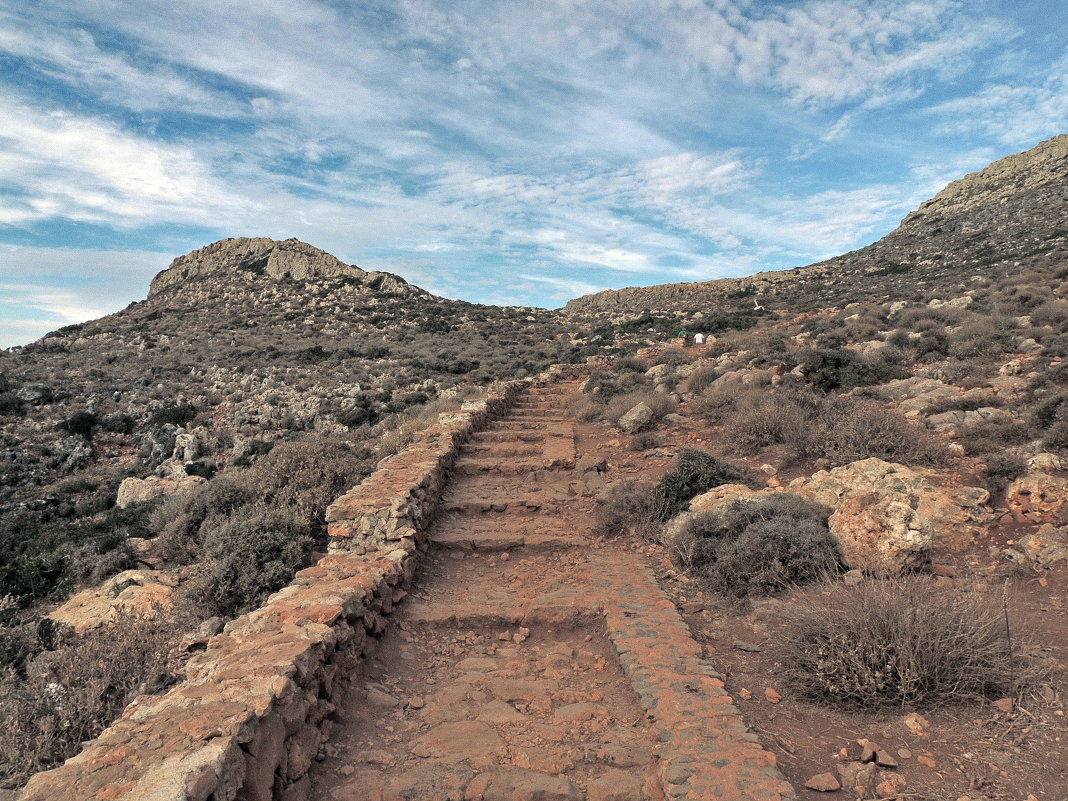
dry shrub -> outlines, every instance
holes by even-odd
[[[704,451],[693,449],[679,451],[674,468],[663,475],[653,490],[656,516],[662,521],[668,520],[686,509],[691,499],[717,486],[729,483],[749,483],[751,478],[747,472]]]
[[[644,540],[655,541],[659,535],[661,528],[661,523],[656,511],[656,501],[653,484],[629,480],[625,480],[612,485],[599,500],[596,515],[594,534],[603,537],[634,536]]]
[[[629,446],[630,450],[639,452],[649,450],[660,446],[660,438],[651,432],[642,432],[633,436],[630,441]]]
[[[714,368],[710,366],[702,366],[694,370],[685,380],[684,391],[691,395],[699,395],[705,391],[719,376],[719,372]]]
[[[791,493],[777,493],[772,495],[738,500],[716,510],[692,515],[672,530],[671,545],[676,557],[685,556],[685,566],[696,571],[715,592],[738,597],[772,594],[793,586],[818,580],[841,571],[843,563],[837,542],[827,527],[827,510]]]
[[[1057,299],[1043,303],[1035,308],[1031,313],[1031,321],[1034,326],[1051,326],[1057,328],[1063,328],[1068,321],[1068,300]]]
[[[393,427],[382,434],[377,444],[377,453],[382,458],[398,453],[408,447],[416,438],[418,434],[438,422],[440,414],[454,411],[460,408],[463,398],[455,396],[453,397],[441,397],[424,404],[412,407],[397,416]]]
[[[721,442],[729,452],[749,454],[769,446],[783,445],[795,460],[826,458],[843,463],[874,457],[906,464],[943,464],[950,459],[949,448],[937,436],[907,420],[904,416],[880,402],[859,398],[823,396],[799,388],[772,393],[742,395],[732,411],[724,416]]]
[[[800,598],[785,611],[783,674],[786,684],[802,697],[857,708],[871,709],[889,706],[930,706],[979,697],[997,697],[1012,692],[1017,671],[1006,635],[1006,624],[1000,596],[985,594],[975,588],[939,584],[922,575],[886,580],[867,580],[852,588],[839,585],[820,595]]]
[[[592,422],[599,419],[604,409],[604,406],[585,394],[577,393],[570,398],[565,405],[570,415],[581,422]]]
[[[55,650],[42,652],[28,664],[24,677],[10,671],[0,679],[0,779],[7,784],[23,783],[30,774],[51,767],[80,751],[81,743],[98,735],[137,694],[157,691],[173,680],[168,665],[170,652],[190,621],[184,612],[176,612],[162,619],[141,618],[129,613],[119,615],[115,622],[58,645]]]

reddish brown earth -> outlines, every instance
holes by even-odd
[[[394,799],[452,799],[470,801],[639,801],[643,799],[789,799],[794,794],[775,769],[775,760],[745,728],[716,670],[701,658],[701,648],[657,584],[643,545],[591,539],[598,475],[577,476],[574,425],[560,411],[568,386],[537,390],[467,446],[448,489],[442,514],[432,533],[433,547],[411,592],[393,613],[394,624],[339,711],[343,721],[313,775],[312,797],[326,801],[388,801]]]
[[[794,699],[779,683],[778,666],[784,657],[776,604],[803,602],[803,596],[788,596],[746,606],[701,591],[699,584],[674,570],[663,550],[651,545],[648,552],[659,561],[658,578],[685,618],[710,663],[721,672],[750,729],[757,733],[801,798],[885,798],[875,788],[888,778],[903,785],[888,797],[911,801],[1001,801],[1005,799],[1067,801],[1068,793],[1068,566],[1038,574],[1014,572],[1010,575],[1009,608],[1012,627],[1019,639],[1027,638],[1040,670],[1046,674],[1016,700],[1010,714],[985,701],[920,712],[929,725],[917,735],[903,722],[911,708],[875,713],[843,711]],[[689,416],[684,423],[657,430],[662,447],[638,454],[627,449],[628,438],[599,426],[579,426],[579,447],[604,457],[612,467],[606,478],[656,479],[663,473],[680,447],[714,447],[715,432]],[[963,545],[951,537],[941,537],[933,561],[954,568],[956,578],[941,581],[980,581],[1000,597],[1003,585],[1003,562],[989,548],[1001,548],[1033,529],[998,523],[979,540]],[[898,767],[873,771],[862,795],[846,790],[822,794],[803,787],[809,778],[825,772],[837,773],[838,765],[859,766],[859,738],[874,741],[895,757]],[[815,471],[796,464],[781,475],[782,482]],[[764,694],[767,687],[778,691],[782,700],[771,704]]]
[[[597,425],[575,424],[562,411],[570,385],[538,391],[472,441],[456,468],[419,579],[393,615],[395,623],[349,694],[337,731],[314,772],[312,797],[326,801],[588,799],[592,801],[676,798],[896,798],[906,801],[1068,800],[1068,727],[1065,722],[1068,570],[1014,579],[1011,610],[1014,628],[1030,632],[1051,675],[1006,712],[987,702],[922,712],[925,723],[915,732],[906,725],[907,708],[878,713],[843,712],[794,699],[776,678],[782,643],[777,640],[776,603],[791,603],[791,596],[746,608],[702,592],[697,583],[676,572],[662,549],[646,543],[593,539],[597,493],[605,483],[628,478],[656,479],[671,463],[679,447],[707,445],[715,435],[691,420],[658,431],[663,447],[639,453],[628,450],[629,439]],[[984,578],[1000,593],[987,548],[1017,534],[995,531],[971,549],[936,554],[936,561],[957,567],[957,579]],[[827,794],[805,789],[806,780],[842,767],[860,772],[861,793],[848,788]],[[862,769],[860,739],[875,742],[898,766]],[[575,473],[574,463],[581,459],[607,462],[607,472]],[[777,784],[780,769],[794,790]]]

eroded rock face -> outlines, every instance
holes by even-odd
[[[115,504],[120,508],[126,508],[133,504],[147,501],[166,495],[171,495],[196,489],[207,482],[205,478],[198,476],[188,476],[180,478],[162,478],[153,476],[144,479],[130,478],[123,480],[119,487]]]
[[[347,265],[332,255],[296,239],[277,241],[265,237],[243,238],[221,240],[175,259],[167,269],[157,275],[152,281],[149,294],[151,298],[168,289],[205,276],[236,273],[243,271],[257,275],[265,275],[275,280],[288,279],[304,281],[317,278],[351,278],[376,290],[386,292],[400,292],[412,289],[403,279],[390,273],[376,272],[369,273],[354,265]]]
[[[873,492],[856,494],[843,499],[828,521],[829,528],[838,541],[846,562],[851,568],[865,571],[878,576],[893,576],[924,566],[929,560],[929,553],[934,541],[934,532],[930,522],[911,506],[911,499],[903,493],[892,492],[881,495]]]
[[[161,610],[169,609],[172,604],[172,594],[178,580],[163,571],[140,570],[129,570],[118,574],[97,587],[79,592],[47,616],[57,622],[71,626],[76,632],[81,633],[113,621],[120,613],[128,613],[143,617],[153,617]]]
[[[1045,472],[1033,472],[1013,482],[1006,491],[1006,504],[1009,509],[1019,519],[1034,523],[1047,523],[1056,522],[1068,498],[1068,480]]]
[[[989,498],[989,491],[976,487],[941,488],[927,475],[904,466],[873,458],[856,462],[830,471],[821,471],[808,478],[799,478],[789,484],[791,489],[835,510],[829,521],[830,529],[840,541],[850,567],[888,575],[915,567],[925,562],[936,537],[950,539],[972,537],[993,514],[985,505]]]

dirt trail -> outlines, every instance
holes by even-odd
[[[339,712],[343,722],[313,773],[311,797],[325,801],[581,801],[640,801],[644,799],[789,799],[795,797],[774,767],[774,759],[749,735],[715,671],[701,659],[701,651],[637,551],[622,542],[591,539],[593,494],[574,470],[577,455],[574,425],[560,409],[567,385],[531,390],[509,412],[466,445],[447,490],[442,513],[431,532],[432,546],[409,596],[394,610],[393,624]]]

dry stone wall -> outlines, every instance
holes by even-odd
[[[403,452],[384,461],[375,473],[336,501],[327,512],[331,551],[314,566],[298,572],[293,583],[271,596],[262,608],[232,621],[187,663],[185,680],[162,696],[139,696],[113,725],[61,767],[33,776],[19,801],[304,801],[309,789],[308,770],[333,724],[331,716],[343,677],[355,668],[385,628],[385,619],[414,575],[418,555],[426,546],[426,528],[440,503],[442,491],[461,445],[532,383],[551,383],[574,369],[558,365],[536,379],[494,385],[484,400],[466,403],[461,412],[445,415]]]

